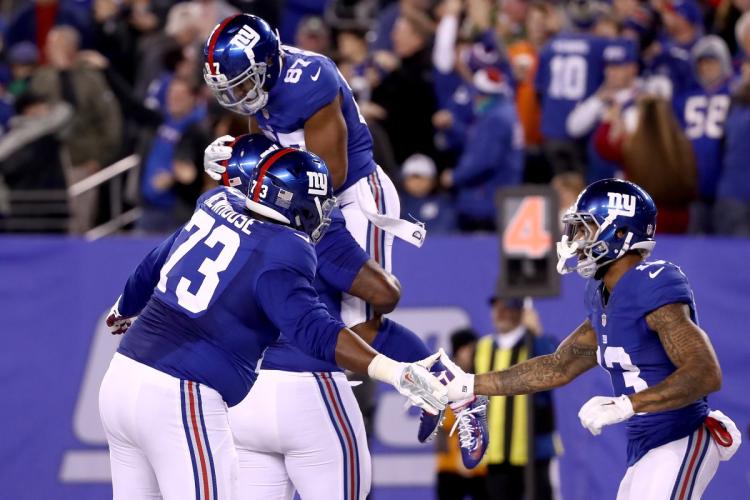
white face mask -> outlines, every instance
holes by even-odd
[[[586,279],[593,278],[599,268],[612,260],[604,260],[608,252],[608,246],[606,242],[597,241],[604,225],[600,226],[596,220],[588,214],[569,211],[561,218],[564,225],[562,238],[557,244],[557,250],[558,258],[557,269],[560,274],[567,274],[575,271],[582,277]],[[567,265],[567,262],[573,258],[577,259],[575,265]]]

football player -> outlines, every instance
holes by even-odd
[[[264,158],[253,172],[247,193],[220,186],[199,197],[192,219],[148,255],[128,281],[125,292],[131,303],[117,303],[129,312],[114,310],[106,322],[120,334],[131,326],[125,316],[141,312],[119,346],[100,388],[100,413],[110,449],[114,499],[236,498],[238,462],[226,410],[243,400],[257,378],[256,370],[266,348],[278,339],[280,330],[307,354],[392,384],[412,401],[436,415],[445,405],[445,389],[421,365],[399,363],[373,350],[340,321],[331,317],[312,286],[317,264],[313,246],[320,241],[331,222],[330,214],[336,204],[326,164],[314,155],[294,148],[283,148]],[[145,280],[150,283],[153,294],[128,293],[131,287],[140,288]]]
[[[365,498],[370,488],[371,466],[362,416],[345,376],[336,364],[318,360],[305,354],[283,337],[266,350],[255,386],[246,398],[230,411],[230,422],[240,457],[241,498],[290,498],[295,489],[306,499]],[[430,351],[414,333],[402,326],[379,315],[390,312],[399,298],[399,288],[396,284],[395,301],[378,299],[391,294],[377,290],[392,288],[389,283],[397,281],[362,250],[346,229],[344,220],[338,209],[334,209],[326,236],[314,249],[318,258],[318,272],[314,285],[333,317],[340,317],[342,293],[347,292],[367,300],[378,314],[378,319],[353,326],[353,330],[379,351],[398,361],[419,360],[430,355]],[[245,191],[250,185],[254,170],[261,159],[281,148],[261,134],[247,134],[231,142],[231,157],[226,162],[222,183]],[[485,411],[486,401],[478,397],[469,403],[455,405],[461,434],[467,436],[462,456],[467,467],[476,467],[486,450],[488,440],[475,437],[477,427],[486,431]],[[423,415],[417,437],[423,442],[434,432],[439,417]],[[328,478],[322,484],[320,477]]]
[[[617,500],[698,499],[716,471],[720,460],[728,460],[740,445],[740,435],[734,423],[719,411],[711,411],[706,396],[722,387],[722,373],[709,338],[699,326],[693,293],[685,275],[679,267],[665,260],[645,261],[654,247],[656,208],[650,196],[638,186],[627,181],[607,179],[590,184],[579,196],[575,204],[563,217],[564,233],[558,245],[558,271],[563,274],[575,271],[588,281],[585,300],[588,317],[551,355],[538,357],[505,370],[475,376],[463,373],[445,357],[440,356],[453,378],[447,383],[450,398],[468,394],[503,395],[527,394],[562,386],[599,363],[610,374],[615,397],[597,395],[583,405],[579,413],[580,423],[594,435],[600,434],[604,426],[627,421],[628,468],[619,488]],[[574,257],[578,259],[572,266],[567,262]]]

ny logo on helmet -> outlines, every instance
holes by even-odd
[[[307,173],[309,184],[308,190],[308,194],[315,195],[319,195],[323,196],[327,195],[328,189],[327,185],[328,179],[326,174],[322,172],[315,172],[309,171],[305,173]]]
[[[630,217],[635,216],[636,202],[636,196],[621,193],[611,192],[607,193],[609,199],[607,208],[609,209],[609,214],[620,215]]]
[[[239,32],[234,36],[230,42],[232,44],[237,44],[245,47],[244,52],[251,63],[254,63],[254,54],[253,49],[260,39],[260,35],[248,25],[243,25]]]

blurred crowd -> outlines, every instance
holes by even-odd
[[[375,159],[400,187],[403,214],[425,222],[430,232],[493,231],[496,223],[494,196],[498,188],[529,183],[548,184],[557,190],[564,208],[588,182],[615,176],[633,180],[651,192],[660,209],[659,232],[750,236],[750,65],[750,0],[611,0],[607,1],[465,0],[1,0],[0,5],[2,44],[0,71],[0,221],[18,220],[0,230],[62,230],[82,233],[118,214],[111,188],[66,191],[120,159],[137,153],[138,165],[119,189],[126,206],[142,209],[133,228],[146,232],[165,232],[184,222],[200,192],[213,184],[202,170],[203,149],[217,136],[247,132],[247,120],[220,108],[203,84],[201,54],[203,41],[223,18],[240,11],[257,14],[279,29],[282,42],[332,57],[351,86],[373,135]],[[18,208],[42,190],[66,202],[48,210]]]

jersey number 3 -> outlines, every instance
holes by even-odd
[[[240,245],[240,236],[228,227],[220,224],[212,231],[215,221],[209,214],[202,210],[197,210],[184,229],[188,231],[197,228],[182,244],[177,247],[165,263],[160,272],[160,280],[156,286],[159,291],[166,293],[169,273],[182,258],[201,241],[209,248],[213,248],[219,242],[223,247],[215,259],[204,258],[197,271],[205,276],[196,293],[189,292],[192,282],[184,276],[180,278],[175,290],[176,297],[180,306],[193,313],[198,313],[206,310],[214,294],[219,283],[219,273],[226,270],[236,253]]]
[[[630,356],[622,347],[607,346],[604,351],[604,364],[610,369],[614,368],[615,363],[619,364],[621,368],[625,387],[632,388],[635,393],[639,392],[648,388],[647,382],[640,377],[640,369],[632,363]]]

